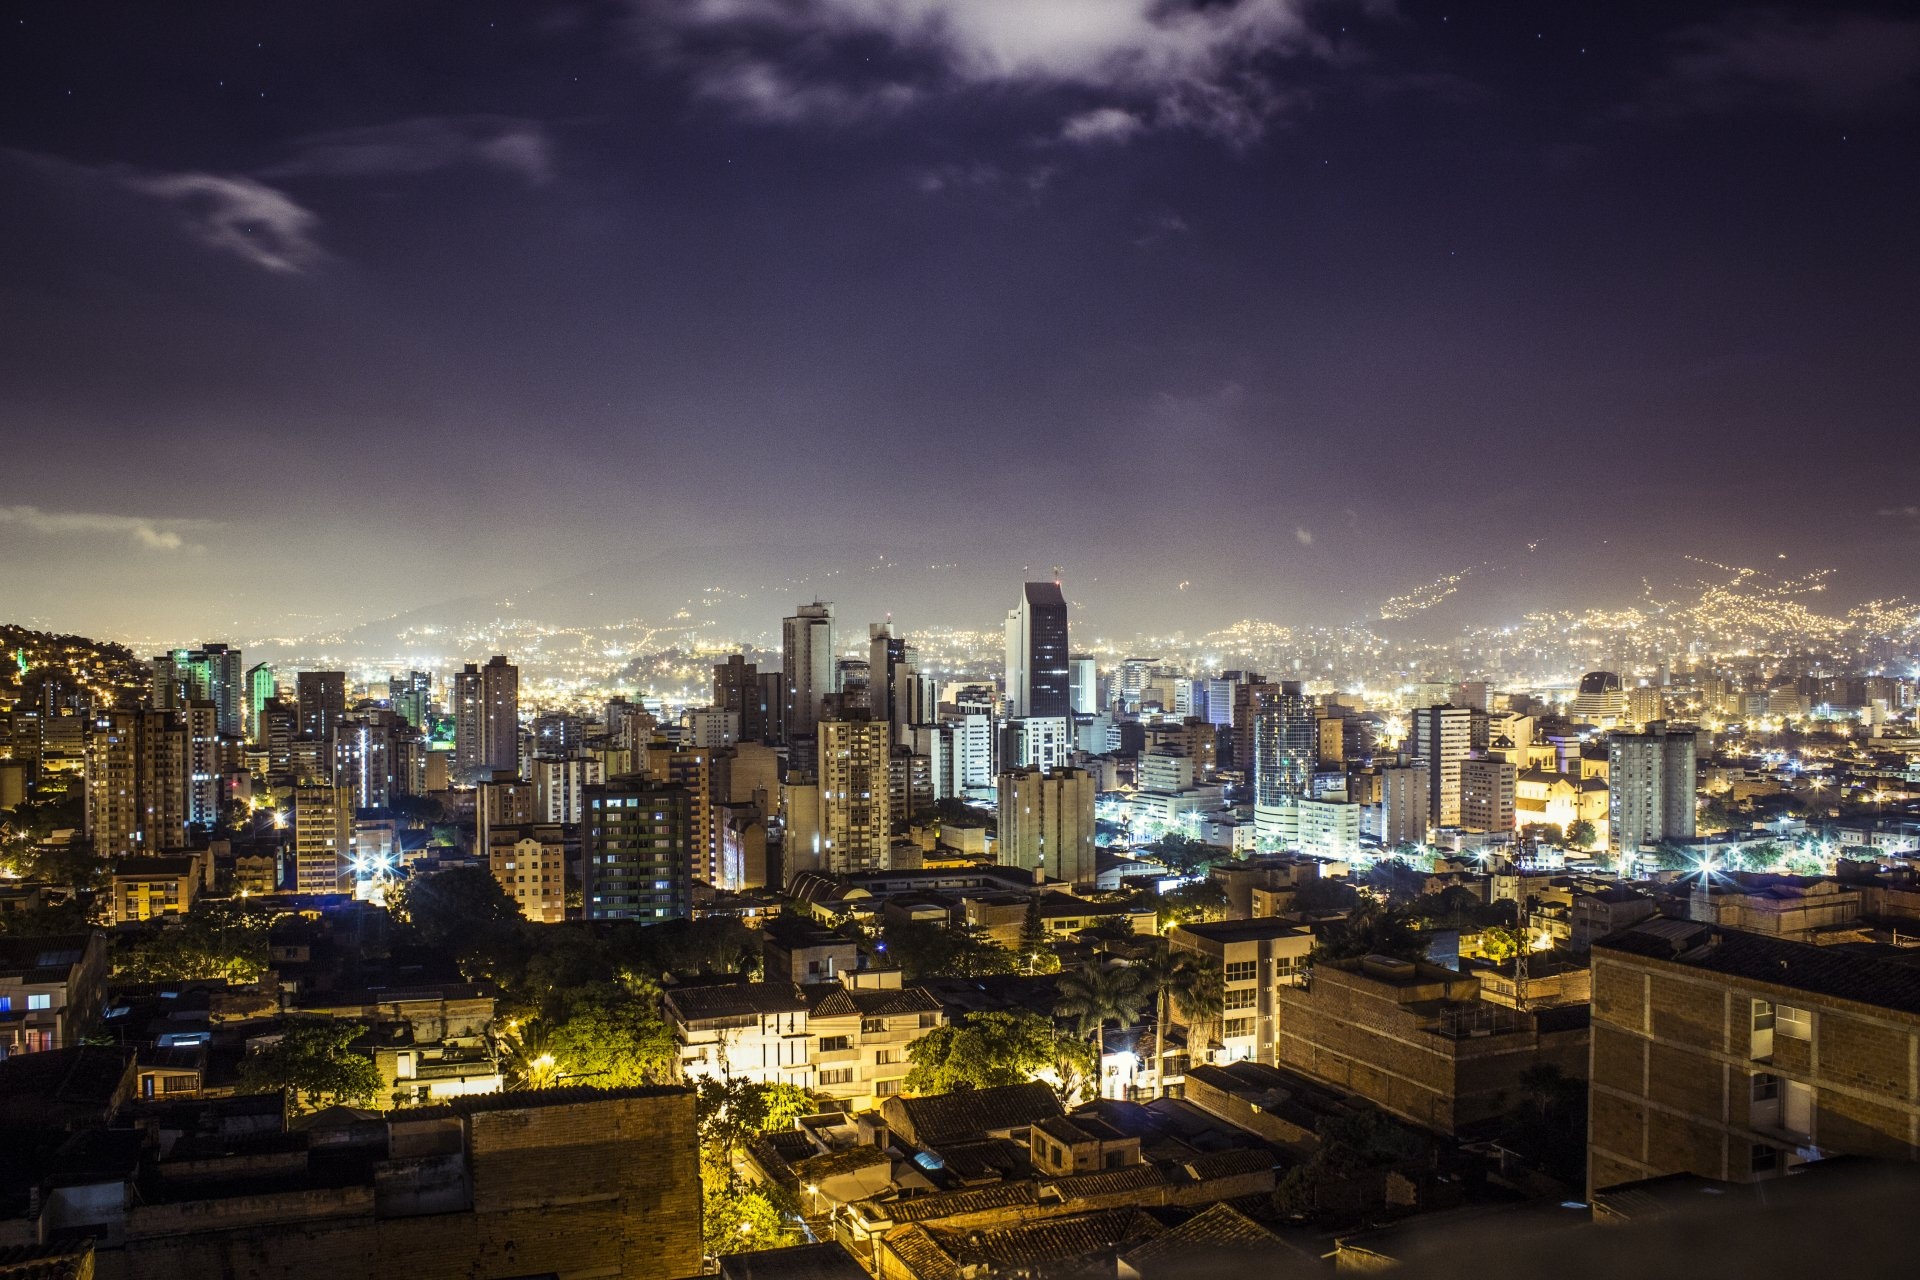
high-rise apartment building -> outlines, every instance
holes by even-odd
[[[821,721],[816,728],[819,796],[820,869],[833,874],[890,869],[893,812],[889,798],[890,725],[874,720]]]
[[[650,922],[689,917],[692,909],[693,864],[702,847],[692,817],[692,794],[684,787],[628,775],[586,788],[583,804],[582,845],[583,907],[588,920],[626,919]]]
[[[688,791],[693,842],[690,864],[694,879],[709,885],[718,885],[720,878],[720,844],[714,821],[715,801],[724,801],[729,791],[725,765],[731,760],[718,750],[656,740],[644,750],[642,773],[651,781],[679,786]]]
[[[1515,829],[1517,790],[1517,768],[1511,761],[1495,758],[1471,758],[1461,763],[1461,806],[1460,825],[1469,832],[1510,833]]]
[[[179,713],[185,751],[186,820],[189,824],[209,833],[219,825],[224,783],[230,766],[237,766],[238,738],[223,735],[219,729],[220,713],[214,702],[196,699],[186,703]]]
[[[390,677],[388,681],[389,703],[393,712],[416,730],[427,730],[431,704],[431,672],[411,670],[403,676]]]
[[[1654,722],[1638,733],[1615,732],[1608,740],[1609,840],[1613,848],[1631,853],[1665,839],[1690,839],[1696,834],[1696,736],[1691,728],[1671,728],[1664,722]]]
[[[836,666],[833,644],[833,605],[818,601],[798,607],[795,614],[783,620],[782,674],[783,692],[783,719],[786,742],[799,754],[803,768],[816,743],[815,730],[825,711],[827,696],[835,692]]]
[[[1308,794],[1318,750],[1318,723],[1312,700],[1304,694],[1300,681],[1283,681],[1262,701],[1254,716],[1252,772],[1256,806],[1277,806]]]
[[[469,663],[454,677],[453,708],[455,723],[454,771],[466,782],[496,772],[519,773],[518,669],[502,655],[496,655],[483,666]]]
[[[870,625],[868,680],[868,703],[873,719],[886,721],[891,725],[895,743],[909,742],[911,727],[932,721],[936,703],[930,680],[920,674],[916,650],[896,634],[890,622]]]
[[[1473,713],[1470,708],[1441,704],[1415,709],[1411,745],[1415,762],[1428,770],[1431,823],[1440,826],[1459,826],[1461,821],[1461,767],[1471,753]]]
[[[1072,761],[1074,740],[1070,718],[1065,716],[1032,716],[1008,720],[1003,727],[1001,757],[1007,768],[1037,768],[1048,770],[1064,767]]]
[[[186,728],[180,717],[160,710],[137,711],[117,710],[99,715],[88,737],[85,760],[85,826],[96,852],[110,858],[182,848],[187,844],[189,757]]]
[[[1096,881],[1094,804],[1097,784],[1089,770],[1066,768],[1047,772],[1037,769],[1018,769],[1000,774],[998,792],[999,862],[1044,874],[1049,878],[1075,885],[1091,885]]]
[[[348,892],[351,887],[350,851],[356,798],[352,786],[305,785],[294,788],[292,813],[294,840],[294,883],[300,893],[325,894]]]
[[[1068,639],[1068,609],[1059,582],[1026,582],[1020,602],[1006,617],[1005,669],[1008,717],[1070,717],[1072,709]]]
[[[296,674],[296,696],[299,713],[299,736],[324,741],[330,740],[334,729],[344,720],[346,705],[346,679],[343,671],[303,671]]]
[[[1267,701],[1279,695],[1280,685],[1254,675],[1248,675],[1231,686],[1231,705],[1229,721],[1232,728],[1232,753],[1231,766],[1245,774],[1250,794],[1255,781],[1255,722]]]
[[[566,919],[565,896],[565,831],[560,824],[529,825],[492,828],[486,848],[489,870],[526,919],[539,923],[560,923]]]

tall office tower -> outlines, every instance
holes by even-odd
[[[1470,832],[1510,833],[1515,830],[1516,812],[1517,768],[1513,762],[1495,758],[1471,758],[1461,763],[1461,826]]]
[[[296,673],[296,694],[299,711],[299,732],[301,736],[321,740],[330,740],[333,731],[344,719],[346,703],[345,674],[338,671],[304,671]]]
[[[223,644],[207,644],[200,648],[175,650],[152,659],[152,705],[161,710],[182,711],[190,701],[207,701],[215,706],[217,734],[238,738],[244,731],[247,707],[247,690],[240,651]]]
[[[893,814],[889,798],[890,725],[875,720],[833,720],[816,725],[821,847],[821,869],[832,874],[890,869]]]
[[[795,614],[783,620],[783,714],[785,741],[801,756],[810,755],[816,743],[815,727],[821,720],[828,694],[834,693],[835,659],[833,648],[833,616],[831,603],[816,602],[798,607]]]
[[[214,702],[195,699],[185,704],[180,713],[185,750],[186,820],[191,825],[211,833],[219,824],[223,782],[228,762],[219,725],[220,713]]]
[[[581,821],[583,796],[586,787],[604,782],[605,778],[602,762],[598,758],[577,755],[565,757],[536,756],[531,763],[531,779],[534,790],[534,809],[536,821],[543,823],[577,824]]]
[[[1222,678],[1202,680],[1204,703],[1201,713],[1208,722],[1216,726],[1232,726],[1233,702],[1235,681]]]
[[[352,785],[358,806],[369,809],[387,809],[396,795],[411,794],[412,780],[406,769],[408,758],[401,743],[414,737],[414,730],[395,712],[388,709],[372,709],[354,713],[335,729],[333,740],[333,780],[336,785]]]
[[[524,918],[537,923],[562,923],[565,919],[565,831],[561,825],[548,823],[529,826],[498,827],[491,830],[486,848],[489,870]]]
[[[1415,709],[1411,748],[1415,762],[1428,769],[1429,783],[1430,820],[1436,826],[1456,826],[1460,824],[1461,766],[1471,752],[1473,714],[1470,708],[1441,704]]]
[[[1254,728],[1256,718],[1268,700],[1278,696],[1280,686],[1254,675],[1233,686],[1231,719],[1233,748],[1231,764],[1246,776],[1248,787],[1253,787],[1255,766]]]
[[[757,675],[760,697],[761,712],[764,717],[764,728],[759,740],[769,744],[784,743],[787,739],[786,734],[784,692],[784,674],[779,671],[760,671]]]
[[[1005,652],[1007,712],[1009,717],[1066,717],[1072,713],[1068,648],[1068,610],[1059,582],[1027,582],[1019,604],[1007,614]]]
[[[731,760],[717,751],[656,740],[644,750],[641,772],[650,781],[682,787],[688,792],[692,835],[691,872],[696,881],[719,887],[719,841],[712,822],[715,802],[724,802],[728,793],[726,766]]]
[[[689,917],[692,909],[693,863],[702,848],[692,818],[692,797],[685,787],[628,776],[586,788],[583,803],[582,848],[583,903],[586,919],[659,921]]]
[[[268,702],[275,700],[279,695],[277,676],[269,665],[262,663],[250,668],[246,674],[247,704],[246,736],[251,743],[262,744],[265,740],[264,713]]]
[[[1429,838],[1431,821],[1430,772],[1423,764],[1384,767],[1381,771],[1382,814],[1380,837],[1383,847],[1390,850],[1404,844],[1423,845]]]
[[[392,710],[403,720],[417,730],[426,730],[431,704],[431,672],[411,670],[404,676],[390,677],[388,681],[389,704]]]
[[[468,780],[499,771],[519,773],[518,669],[498,654],[482,666],[469,663],[454,678],[455,770]]]
[[[87,741],[85,761],[85,827],[97,854],[114,857],[179,848],[187,844],[188,754],[184,722],[167,711],[114,711],[99,716]]]
[[[1608,742],[1609,838],[1613,848],[1630,854],[1665,839],[1692,838],[1696,833],[1696,737],[1691,728],[1671,728],[1664,722],[1653,722],[1640,733],[1615,732]]]
[[[746,662],[743,655],[734,654],[723,663],[714,665],[713,706],[738,716],[737,740],[747,742],[765,742],[770,736],[766,691],[756,664]]]
[[[1079,886],[1094,884],[1097,878],[1094,810],[1096,783],[1091,772],[1073,767],[1049,772],[1036,769],[1019,769],[1000,774],[998,787],[999,863],[1041,872],[1051,879]]]
[[[1070,718],[1065,716],[1035,716],[1008,720],[1003,727],[1000,757],[1007,769],[1020,768],[1054,769],[1063,767],[1072,761],[1074,740]]]
[[[1318,752],[1318,719],[1311,699],[1304,695],[1300,681],[1282,681],[1273,694],[1265,699],[1255,714],[1253,726],[1253,779],[1256,806],[1276,806],[1307,795]]]
[[[868,664],[864,659],[840,658],[835,663],[835,693],[829,694],[824,703],[822,718],[845,718],[848,713],[870,714],[868,679]]]
[[[293,789],[294,877],[296,889],[301,893],[324,894],[347,892],[351,886],[349,858],[356,796],[351,786],[303,785]]]
[[[1082,654],[1069,656],[1069,700],[1071,711],[1076,715],[1097,715],[1101,709],[1098,697],[1098,681],[1096,660],[1092,656]]]

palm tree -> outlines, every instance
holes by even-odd
[[[1168,954],[1168,968],[1161,984],[1164,1011],[1175,1001],[1189,1019],[1189,1051],[1191,1057],[1193,1032],[1201,1029],[1210,1040],[1214,1022],[1224,1010],[1224,974],[1220,962],[1211,956],[1185,952]],[[1156,1055],[1162,1052],[1156,1030]],[[1156,1070],[1161,1062],[1156,1056]]]
[[[1141,970],[1124,964],[1104,969],[1090,962],[1062,977],[1058,982],[1056,1012],[1061,1016],[1074,1018],[1078,1033],[1095,1044],[1097,1060],[1100,1030],[1110,1021],[1123,1028],[1137,1024],[1142,1010],[1152,999],[1150,986]]]
[[[1198,976],[1201,958],[1190,952],[1175,950],[1163,942],[1159,950],[1140,967],[1155,997],[1156,1007],[1152,1060],[1154,1068],[1155,1096],[1163,1095],[1162,1070],[1164,1059],[1164,1027],[1170,1015],[1170,1002],[1177,992],[1190,990]]]

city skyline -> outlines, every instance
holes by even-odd
[[[935,570],[916,589],[991,609],[999,581],[1057,564],[1149,631],[1190,616],[1336,625],[1424,582],[1564,545],[1564,572],[1616,607],[1685,553],[1734,564],[1830,568],[1854,600],[1903,594],[1920,531],[1912,498],[1916,266],[1906,222],[1920,24],[1897,5],[1804,9],[1694,3],[1526,14],[1256,0],[1206,6],[1067,5],[1053,24],[1018,22],[1005,4],[629,4],[226,7],[192,22],[136,4],[26,12],[4,32],[0,172],[17,196],[0,217],[9,375],[0,398],[0,594],[9,616],[92,633],[310,635],[456,598],[499,599],[568,576],[673,573],[757,582],[768,549],[815,553],[792,577],[861,573],[875,558],[967,568],[956,594]],[[1207,512],[1169,540],[1145,512]],[[1251,586],[1271,607],[1227,610]]]

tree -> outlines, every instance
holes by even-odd
[[[1481,949],[1490,961],[1497,965],[1505,964],[1519,953],[1524,940],[1517,928],[1497,925],[1484,929],[1481,934]]]
[[[510,931],[522,918],[517,906],[489,871],[480,867],[456,867],[404,880],[388,892],[389,910],[395,919],[411,927],[428,946],[469,949],[476,941]]]
[[[1048,951],[1048,936],[1041,910],[1041,899],[1038,893],[1029,896],[1019,938],[1018,957],[1029,973],[1033,972],[1042,953]]]
[[[1161,895],[1157,904],[1158,925],[1162,931],[1174,924],[1193,922],[1198,923],[1224,919],[1228,908],[1228,898],[1224,885],[1209,876],[1180,886],[1169,893]]]
[[[1097,1044],[1101,1029],[1110,1021],[1123,1028],[1135,1025],[1153,997],[1141,971],[1135,967],[1122,965],[1106,968],[1090,962],[1061,978],[1057,988],[1058,1000],[1056,1011],[1060,1016],[1074,1018],[1079,1034]]]
[[[696,1091],[696,1123],[699,1139],[704,1145],[720,1147],[729,1160],[742,1144],[763,1133],[791,1128],[795,1120],[814,1112],[813,1097],[801,1086],[781,1083],[760,1083],[745,1079],[709,1077],[700,1081]]]
[[[991,941],[982,930],[963,925],[944,926],[923,922],[907,921],[890,924],[885,928],[881,950],[901,966],[908,981],[937,977],[972,977],[1014,972],[1019,962],[1010,950]]]
[[[1292,906],[1294,911],[1309,914],[1328,913],[1349,910],[1358,899],[1357,889],[1345,881],[1315,877],[1301,882],[1294,891]]]
[[[319,1017],[288,1018],[277,1041],[262,1046],[242,1060],[240,1071],[242,1087],[253,1092],[281,1092],[295,1111],[318,1109],[322,1105],[371,1106],[384,1083],[371,1057],[351,1046],[368,1029],[359,1022]]]
[[[598,1088],[665,1083],[670,1079],[675,1052],[671,1031],[659,1012],[659,991],[648,983],[629,984],[639,990],[601,982],[567,993],[560,1016],[539,1026],[557,1066],[555,1081],[586,1080]]]
[[[933,1094],[1046,1080],[1066,1099],[1073,1097],[1094,1074],[1095,1066],[1089,1045],[1078,1037],[1060,1034],[1052,1020],[1036,1012],[978,1012],[962,1022],[934,1028],[908,1046],[908,1059],[913,1065],[903,1084],[910,1093]]]
[[[228,899],[199,901],[183,917],[158,919],[118,934],[113,962],[113,977],[125,983],[154,983],[184,981],[221,980],[243,985],[257,982],[268,966],[268,932],[279,911],[268,905],[253,905]]]
[[[1413,960],[1425,957],[1426,943],[1414,928],[1410,914],[1402,909],[1381,907],[1371,903],[1362,903],[1344,920],[1329,926],[1319,935],[1313,954],[1315,961],[1329,961],[1377,955]]]
[[[1290,1170],[1273,1191],[1273,1205],[1284,1214],[1311,1214],[1319,1210],[1322,1194],[1333,1185],[1352,1179],[1370,1169],[1415,1159],[1425,1153],[1425,1142],[1416,1134],[1376,1110],[1361,1110],[1324,1117],[1315,1127],[1320,1140],[1310,1157]]]
[[[762,1133],[790,1127],[795,1119],[812,1111],[812,1097],[802,1088],[788,1084],[761,1084],[744,1079],[707,1079],[700,1082],[696,1092],[696,1120],[703,1188],[703,1232],[705,1252],[711,1256],[781,1247],[799,1242],[799,1233],[789,1220],[795,1216],[776,1190],[751,1185],[740,1178],[734,1165],[739,1146]]]
[[[1597,840],[1597,828],[1591,820],[1581,819],[1568,826],[1566,838],[1567,844],[1573,848],[1583,850],[1591,849]]]

